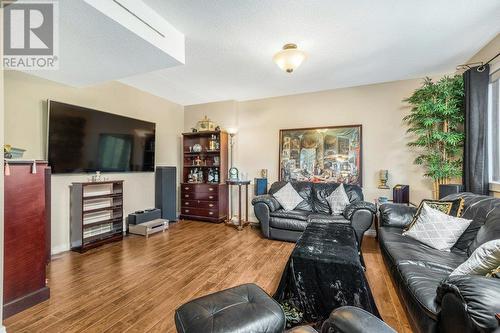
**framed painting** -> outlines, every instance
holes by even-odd
[[[280,129],[279,146],[279,179],[285,181],[335,182],[362,186],[362,125],[351,125],[347,126],[339,126],[293,129]]]

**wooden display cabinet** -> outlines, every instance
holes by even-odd
[[[5,168],[4,185],[4,247],[3,300],[3,319],[7,318],[49,298],[50,294],[46,279],[46,265],[50,259],[50,168],[45,161],[35,161],[9,160]]]
[[[228,133],[221,131],[208,131],[204,132],[183,133],[183,169],[181,186],[181,219],[197,220],[220,223],[226,220],[228,215],[228,187],[225,182],[226,182],[228,170]]]

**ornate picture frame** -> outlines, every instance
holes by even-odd
[[[335,182],[362,186],[362,125],[353,125],[286,129],[281,129],[279,135],[279,180],[290,181]]]

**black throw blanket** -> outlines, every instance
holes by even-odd
[[[353,229],[349,224],[331,223],[310,223],[297,243],[284,270],[279,286],[274,297],[283,307],[287,318],[287,327],[293,326],[304,323],[315,323],[319,326],[335,308],[347,305],[360,307],[373,314],[379,316],[377,309],[364,273],[364,269],[362,265],[358,254],[356,237]]]

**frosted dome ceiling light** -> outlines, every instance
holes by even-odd
[[[296,68],[300,66],[307,56],[306,53],[298,49],[296,44],[290,43],[284,45],[282,50],[274,55],[273,60],[280,68],[288,73],[292,73]]]

